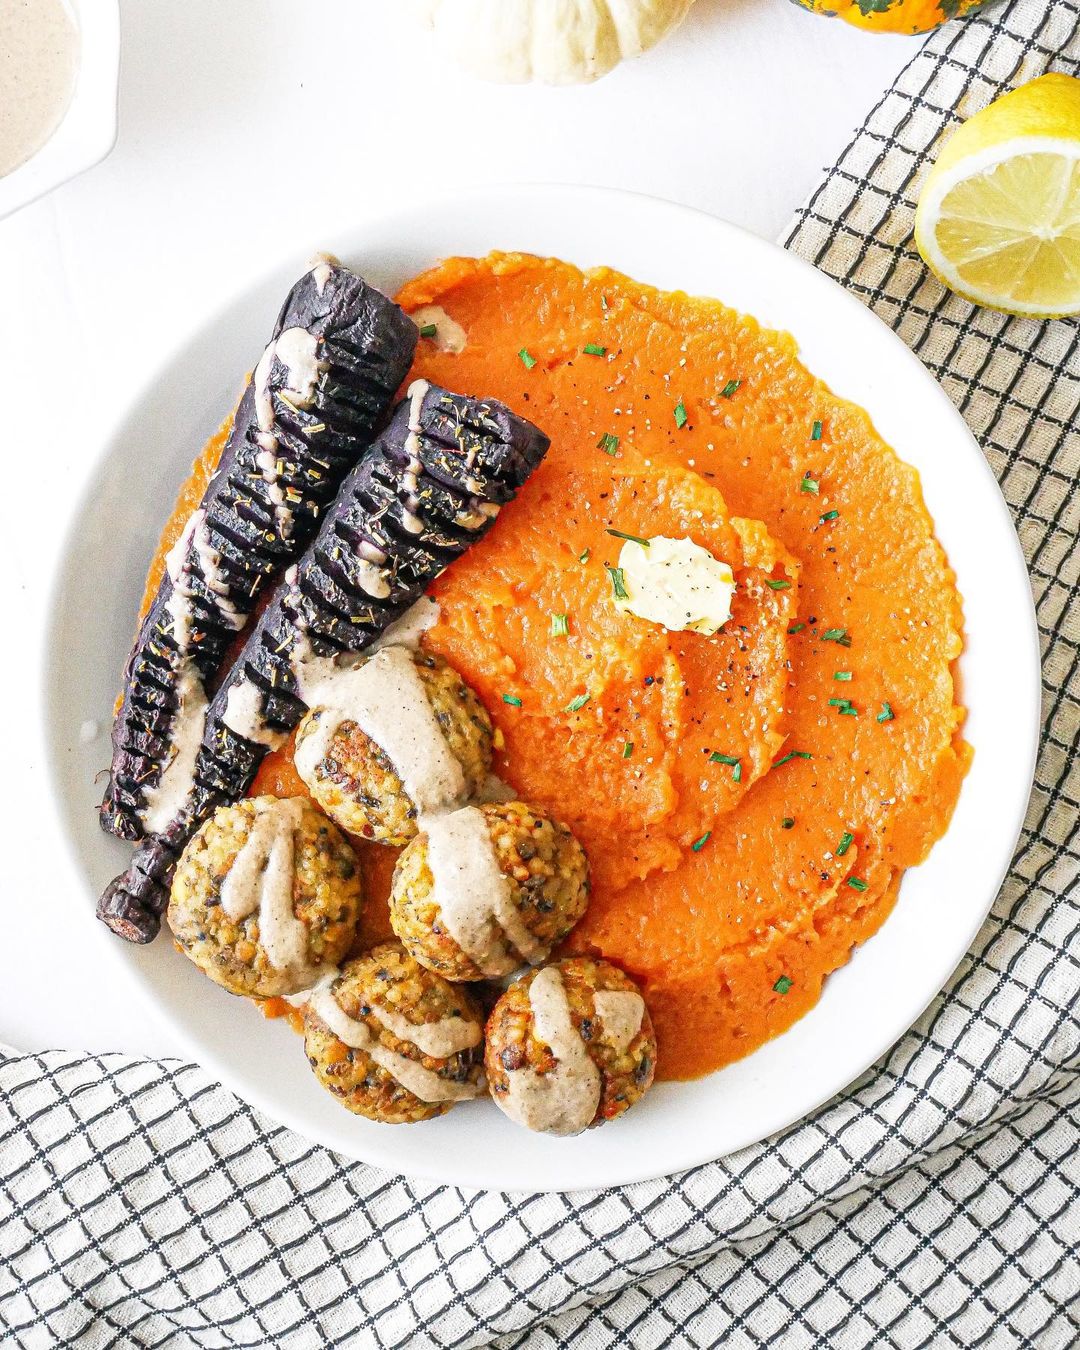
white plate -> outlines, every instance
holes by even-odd
[[[86,928],[102,938],[207,1069],[266,1115],[349,1157],[456,1184],[504,1190],[560,1190],[620,1184],[685,1169],[752,1143],[794,1122],[853,1080],[893,1044],[946,982],[981,925],[1005,874],[1024,815],[1038,742],[1039,670],[1037,633],[1024,563],[1008,512],[981,453],[951,402],[902,342],[853,297],[789,253],[703,214],[658,201],[598,189],[501,187],[426,203],[324,242],[386,291],[443,256],[513,249],[560,256],[582,266],[609,264],[644,282],[713,296],[797,337],[805,363],[835,390],[869,410],[879,431],[921,474],[925,497],[964,594],[967,644],[961,664],[968,737],[977,751],[948,833],[923,866],[908,873],[888,923],[827,984],[819,1004],[791,1030],[742,1061],[693,1084],[661,1084],[625,1119],[570,1141],[537,1137],[513,1125],[487,1102],[467,1103],[434,1122],[406,1127],[381,1126],[351,1115],[315,1084],[296,1036],[213,986],[163,938],[145,950],[120,944],[93,920],[95,896],[128,859],[128,850],[99,831],[95,812],[100,752],[79,745],[83,719],[108,719],[148,561],[173,494],[197,450],[230,407],[240,378],[262,348],[283,295],[305,262],[293,257],[224,310],[215,312],[110,432],[98,474],[70,536],[54,609],[47,715],[58,798],[86,883]]]

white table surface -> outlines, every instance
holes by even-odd
[[[212,307],[272,263],[335,245],[335,226],[454,181],[560,181],[636,189],[705,209],[773,239],[916,49],[912,39],[873,36],[806,14],[786,0],[700,0],[683,28],[659,48],[592,86],[557,90],[483,85],[446,68],[400,18],[397,0],[124,0],[119,143],[110,158],[90,173],[0,224],[0,448],[6,473],[0,540],[7,656],[0,664],[0,687],[7,718],[0,896],[0,1041],[28,1050],[63,1047],[175,1055],[179,1043],[127,987],[119,960],[102,966],[101,945],[88,941],[93,899],[68,862],[47,802],[49,786],[40,727],[44,614],[58,545],[111,421],[109,409],[125,403]],[[175,484],[163,486],[163,517]]]

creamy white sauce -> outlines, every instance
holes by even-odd
[[[618,1053],[624,1052],[640,1031],[645,1011],[645,1004],[640,994],[631,990],[598,990],[594,996],[594,1009],[602,1024],[601,1038]]]
[[[328,252],[317,252],[310,260],[310,270],[316,286],[317,293],[321,296],[330,279],[333,269],[341,266],[340,260],[334,255]]]
[[[295,859],[294,836],[302,821],[303,807],[302,798],[258,801],[247,838],[232,864],[221,889],[221,905],[226,914],[237,923],[257,911],[260,944],[274,969],[299,979],[310,978],[313,973],[309,963],[308,930],[294,911]]]
[[[385,1048],[364,1023],[348,1016],[337,1002],[329,988],[323,987],[315,990],[308,1003],[332,1033],[347,1046],[366,1052],[373,1061],[385,1070],[404,1088],[422,1101],[433,1103],[463,1100],[478,1097],[484,1089],[481,1084],[450,1082],[410,1058]],[[374,1014],[381,1019],[382,1011],[375,1007]],[[411,1033],[419,1029],[410,1025]],[[388,1026],[394,1035],[399,1034]]]
[[[321,338],[301,326],[284,329],[264,350],[252,377],[258,430],[256,437],[260,450],[255,462],[268,489],[268,495],[273,505],[279,534],[285,539],[292,532],[293,516],[280,483],[279,442],[275,432],[276,423],[270,382],[275,359],[287,369],[287,385],[278,395],[301,409],[308,409],[314,403],[318,382],[328,365],[318,355]]]
[[[230,687],[226,697],[226,704],[222,719],[223,724],[237,734],[254,743],[263,745],[273,750],[279,748],[287,738],[287,733],[275,730],[266,725],[262,714],[263,692],[253,683],[245,678]]]
[[[534,939],[515,904],[510,879],[502,872],[484,813],[473,805],[451,813],[434,816],[425,821],[428,865],[433,877],[432,898],[440,910],[440,925],[484,974],[495,978],[515,970],[524,960],[534,964],[544,959],[550,949]]]
[[[630,539],[624,543],[619,556],[619,566],[627,596],[613,601],[616,607],[673,631],[692,631],[714,635],[730,618],[735,582],[731,567],[688,538],[655,536],[642,544]]]
[[[411,1042],[426,1056],[444,1059],[479,1045],[483,1037],[483,1029],[480,1023],[461,1016],[447,1016],[433,1022],[415,1023],[401,1015],[376,1003],[372,1003],[372,1014],[384,1027],[400,1040]]]
[[[388,646],[354,669],[336,669],[312,688],[304,678],[301,684],[303,700],[318,713],[318,723],[296,748],[295,767],[306,782],[312,781],[336,731],[344,722],[353,722],[387,755],[420,816],[456,804],[465,796],[464,772],[443,735],[410,652],[404,647]]]
[[[178,708],[170,731],[171,753],[155,785],[144,787],[145,804],[140,820],[149,833],[161,833],[177,815],[187,800],[193,784],[195,764],[202,742],[208,703],[201,679],[193,662],[185,659],[177,679]]]
[[[409,457],[406,467],[402,475],[402,481],[405,492],[405,501],[402,512],[402,524],[406,531],[418,535],[423,532],[424,524],[420,515],[419,486],[419,477],[423,467],[419,456],[422,407],[423,400],[430,386],[427,381],[421,379],[413,382],[408,389],[409,407],[408,433],[404,448]]]
[[[442,306],[428,305],[413,311],[410,316],[419,329],[433,324],[437,329],[431,340],[438,351],[451,354],[460,354],[467,346],[467,334],[463,327],[450,317]]]
[[[0,178],[28,160],[47,142],[61,122],[70,103],[78,64],[80,41],[75,23],[63,0],[0,0]]]
[[[530,986],[529,997],[535,1038],[548,1046],[557,1062],[550,1072],[542,1074],[528,1066],[509,1072],[507,1092],[496,1097],[497,1103],[508,1116],[529,1129],[560,1136],[576,1135],[592,1123],[600,1102],[602,1078],[573,1022],[561,973],[555,965],[538,971]]]

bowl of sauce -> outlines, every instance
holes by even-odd
[[[118,0],[0,0],[0,217],[18,209],[102,160],[116,140],[120,37]]]

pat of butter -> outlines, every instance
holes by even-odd
[[[689,630],[714,635],[730,617],[735,584],[732,568],[689,539],[657,536],[648,540],[646,546],[629,540],[624,544],[619,559],[626,597],[614,600],[617,607],[673,631]]]

